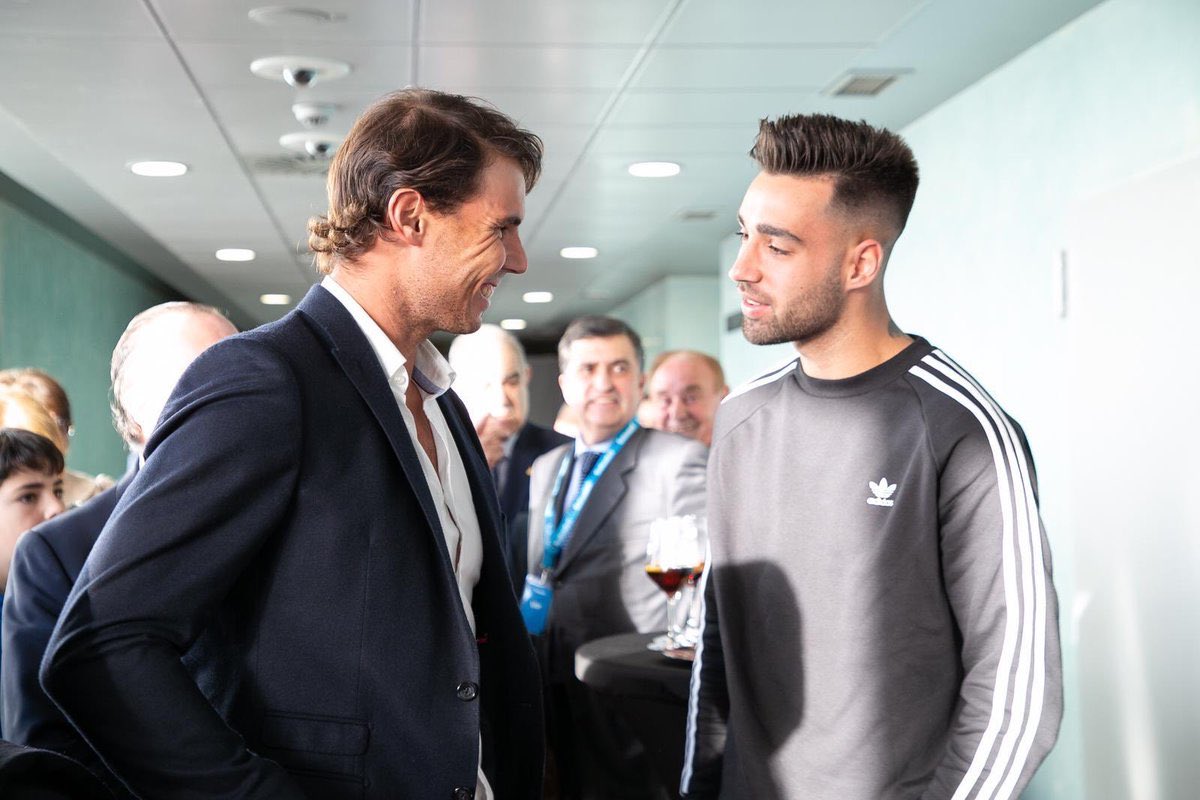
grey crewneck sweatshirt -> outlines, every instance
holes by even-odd
[[[834,800],[1016,798],[1055,741],[1061,714],[1061,675],[1056,602],[1046,537],[1039,518],[1033,462],[1023,432],[960,367],[919,337],[913,344],[882,365],[846,380],[821,380],[805,375],[797,360],[730,395],[718,413],[708,470],[708,513],[712,555],[705,581],[705,624],[693,672],[683,790],[686,797]]]

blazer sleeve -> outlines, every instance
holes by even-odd
[[[178,384],[147,448],[147,461],[114,512],[87,561],[51,639],[40,676],[47,692],[113,771],[140,796],[229,798],[302,797],[300,790],[281,767],[248,751],[242,738],[225,724],[180,660],[268,538],[281,529],[296,482],[302,426],[296,378],[281,355],[260,341],[240,337],[220,342],[195,361]]]

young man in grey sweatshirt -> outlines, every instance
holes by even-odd
[[[1017,797],[1055,741],[1063,707],[1057,613],[1047,540],[1040,521],[1033,460],[1022,430],[966,371],[921,337],[903,333],[890,319],[883,288],[884,267],[914,202],[918,168],[909,147],[893,133],[821,114],[763,121],[752,154],[762,168],[745,195],[738,217],[743,244],[730,274],[742,294],[743,334],[754,344],[793,342],[800,357],[729,396],[717,416],[707,480],[711,559],[706,575],[704,628],[693,671],[682,791],[687,798],[803,798],[807,800],[967,800]]]

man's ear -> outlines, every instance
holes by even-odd
[[[874,239],[865,239],[857,244],[851,251],[848,260],[848,270],[846,282],[846,289],[850,290],[864,288],[881,279],[884,266],[884,249],[882,244]]]
[[[386,215],[387,227],[394,239],[410,245],[420,245],[426,231],[427,221],[427,210],[422,196],[417,190],[410,188],[396,189],[388,200]]]

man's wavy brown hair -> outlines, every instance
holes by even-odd
[[[452,213],[477,193],[482,172],[498,157],[510,158],[520,166],[529,192],[540,176],[543,147],[540,139],[482,100],[425,89],[411,88],[392,93],[376,101],[360,116],[331,162],[327,183],[329,214],[313,217],[308,224],[310,249],[315,253],[318,271],[326,275],[340,259],[352,261],[371,248],[378,237],[387,231],[386,212],[389,198],[397,189],[410,188],[419,192],[430,210],[440,214]]]
[[[914,201],[919,181],[918,167],[912,151],[900,136],[887,130],[873,127],[864,121],[856,122],[824,114],[782,116],[776,120],[761,119],[759,133],[750,154],[766,172],[799,177],[831,177],[834,181],[833,207],[849,212],[878,211],[885,213],[894,225],[896,236],[903,230]]]

